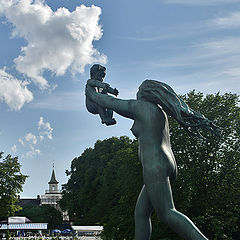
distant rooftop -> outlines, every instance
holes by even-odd
[[[28,205],[37,206],[41,205],[40,204],[40,200],[41,202],[40,198],[28,198],[24,199],[19,199],[17,203],[17,205],[21,206],[19,207],[24,207]]]

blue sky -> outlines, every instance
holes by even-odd
[[[106,82],[119,89],[119,98],[134,98],[139,84],[146,79],[153,79],[165,82],[174,88],[177,93],[184,94],[193,89],[206,93],[227,92],[240,93],[240,0],[127,0],[118,1],[106,0],[87,1],[73,0],[38,1],[24,0],[1,0],[0,5],[0,115],[0,150],[19,157],[23,173],[29,175],[21,197],[35,197],[44,193],[48,186],[54,160],[57,179],[63,185],[67,180],[64,170],[69,169],[72,159],[78,156],[88,147],[93,147],[96,140],[116,136],[126,135],[132,138],[130,130],[132,122],[115,115],[118,124],[108,127],[101,124],[98,116],[92,115],[85,110],[84,89],[85,83],[89,77],[89,70],[92,64],[100,63],[107,67]]]

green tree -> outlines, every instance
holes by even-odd
[[[240,132],[240,118],[239,97],[235,94],[227,93],[222,95],[218,94],[209,94],[205,96],[201,93],[191,92],[183,97],[191,108],[205,115],[208,119],[213,120],[216,124],[222,128],[222,133],[220,138],[209,134],[208,132],[201,132],[209,139],[207,141],[194,137],[182,129],[176,121],[170,118],[171,143],[178,166],[179,173],[177,179],[173,185],[173,194],[177,209],[178,209],[192,219],[205,235],[212,239],[222,240],[223,239],[238,239],[239,234],[240,208],[240,150],[240,142],[239,138]],[[158,239],[160,236],[166,239],[180,239],[164,225],[155,220],[153,239]]]
[[[7,155],[4,159],[3,155],[3,151],[0,154],[0,208],[0,219],[1,219],[14,215],[15,212],[21,208],[16,204],[16,203],[18,199],[18,194],[22,191],[22,187],[26,180],[27,176],[22,174],[20,171],[21,166],[18,161],[18,157],[12,157],[11,155]]]
[[[62,223],[62,216],[60,212],[55,208],[49,205],[43,205],[39,206],[27,205],[22,210],[17,213],[19,217],[20,216],[23,216],[28,218],[32,221],[35,222],[44,223],[48,223],[48,227],[49,229],[53,229],[59,227]]]
[[[212,135],[208,135],[208,142],[191,136],[176,125],[176,122],[171,121],[172,137],[171,135],[172,144],[179,168],[178,180],[174,186],[174,192],[176,196],[176,202],[181,210],[185,212],[210,239],[236,239],[237,233],[239,234],[240,198],[240,138],[240,118],[239,97],[235,94],[227,93],[222,95],[218,94],[209,94],[204,97],[202,93],[198,93],[192,91],[184,97],[186,102],[195,110],[205,115],[208,119],[212,120],[223,129],[220,139]],[[177,192],[181,189],[180,193]]]
[[[239,99],[236,94],[227,93],[222,95],[218,94],[210,94],[205,96],[192,90],[187,96],[182,96],[191,108],[203,114],[223,129],[220,139],[202,130],[201,134],[208,138],[208,141],[192,136],[181,127],[174,119],[170,118],[171,143],[178,166],[178,178],[172,185],[176,208],[191,218],[206,236],[215,240],[235,240],[239,238],[240,206],[240,148],[240,114]],[[137,141],[124,137],[117,138],[113,137],[102,141],[97,141],[93,149],[89,148],[79,157],[72,161],[71,170],[67,172],[70,178],[65,186],[64,195],[61,203],[68,211],[72,220],[80,224],[104,224],[103,238],[116,240],[128,239],[134,239],[134,221],[133,214],[136,201],[142,185],[142,168],[137,156]],[[154,214],[153,219],[153,232],[152,239],[179,240],[178,236],[164,224],[158,221]]]

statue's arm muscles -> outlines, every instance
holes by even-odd
[[[110,109],[123,116],[132,119],[134,119],[136,114],[137,108],[137,101],[132,99],[128,100],[124,100],[110,96],[110,95],[96,93],[93,89],[89,88],[86,85],[86,96],[90,98],[91,100],[104,108]]]

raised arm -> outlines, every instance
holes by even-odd
[[[105,91],[105,93],[109,93],[114,95],[117,96],[119,92],[118,91],[115,87],[114,90],[108,83],[102,82],[98,80],[94,79],[89,79],[87,82],[87,84],[93,87],[103,88]]]
[[[102,82],[98,80],[94,79],[90,79],[87,81],[87,85],[89,85],[93,87],[105,88],[110,86],[110,85],[104,82]]]
[[[98,104],[104,108],[110,109],[123,116],[131,119],[135,119],[137,112],[137,101],[132,99],[130,100],[124,100],[107,95],[98,93],[91,88],[87,87],[89,86],[87,84],[86,87],[85,93],[87,97],[97,104]]]

